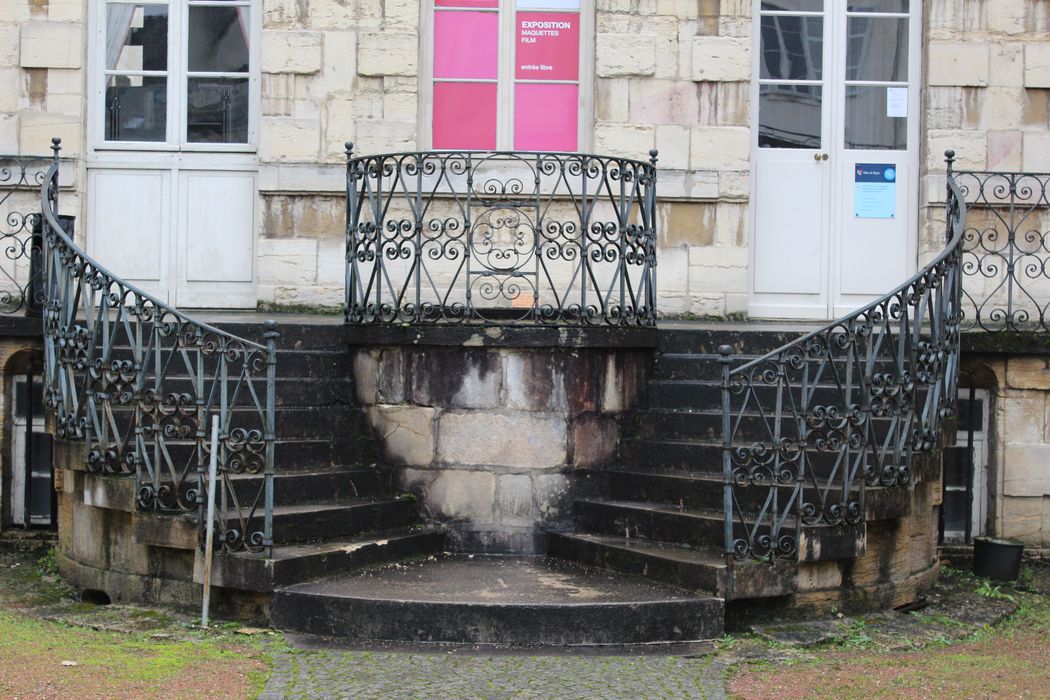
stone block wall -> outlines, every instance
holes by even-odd
[[[939,211],[943,196],[943,152],[950,148],[957,152],[957,169],[1050,172],[1050,3],[1028,0],[938,0],[924,4],[926,30],[925,47],[924,123],[921,132],[924,143],[923,164],[928,174],[925,201],[933,203],[920,245],[921,256],[933,257],[943,244],[943,212]]]
[[[1013,355],[978,355],[968,357],[964,369],[977,372],[978,386],[989,389],[990,404],[990,431],[987,484],[989,511],[987,526],[989,534],[1020,539],[1030,547],[1050,548],[1050,366],[1047,356]]]
[[[381,444],[385,462],[399,467],[402,487],[418,496],[424,518],[448,525],[455,550],[528,554],[543,552],[543,532],[570,526],[572,471],[609,463],[617,456],[623,413],[640,402],[650,352],[601,349],[556,349],[387,346],[355,349],[354,373],[357,395]]]

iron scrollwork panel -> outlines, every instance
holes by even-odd
[[[347,283],[346,313],[347,323],[505,323],[647,325],[655,324],[655,161],[644,162],[577,154],[524,153],[427,152],[348,158]]]
[[[134,477],[137,507],[147,512],[196,514],[202,531],[208,483],[204,480],[210,457],[210,425],[212,416],[218,416],[220,438],[217,457],[216,521],[221,549],[260,551],[272,545],[276,329],[268,323],[265,344],[254,343],[194,320],[118,278],[84,253],[60,227],[58,219],[58,173],[57,154],[40,191],[45,267],[44,299],[45,401],[59,438],[84,443],[84,468],[90,472]]]
[[[949,170],[948,244],[938,257],[899,288],[863,308],[758,359],[732,368],[731,347],[719,349],[723,356],[723,470],[726,510],[726,552],[729,557],[772,560],[797,557],[802,527],[814,525],[848,527],[861,523],[865,516],[865,493],[869,487],[905,487],[911,482],[913,458],[939,448],[941,421],[952,412],[957,382],[961,320],[961,245],[967,207]]]
[[[1011,172],[987,172],[967,171],[955,173],[955,177],[968,209],[968,217],[962,247],[964,285],[963,302],[965,312],[963,330],[1034,332],[1050,330],[1050,184],[1050,174]]]

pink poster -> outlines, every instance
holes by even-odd
[[[499,0],[435,0],[435,6],[440,7],[473,8],[498,8]]]
[[[434,78],[481,79],[496,79],[498,67],[498,14],[490,12],[459,12],[441,11],[434,14]]]
[[[515,99],[514,148],[520,150],[576,151],[578,142],[578,86],[573,84],[518,83],[515,88]]]
[[[516,78],[535,80],[577,80],[579,71],[579,13],[551,12],[518,12],[516,16]]]
[[[433,149],[447,149],[490,150],[496,148],[496,135],[497,85],[493,83],[462,83],[458,82],[444,83],[434,83],[433,100]]]

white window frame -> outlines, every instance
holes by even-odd
[[[101,0],[92,4],[90,17],[88,64],[88,79],[89,91],[87,123],[90,149],[97,151],[119,151],[255,153],[257,149],[261,107],[261,84],[260,53],[262,18],[261,0],[135,0],[126,4],[168,6],[168,35],[166,141],[109,141],[105,140],[106,46],[106,12],[110,1]],[[190,76],[187,51],[190,6],[249,7],[248,129],[246,143],[205,143],[189,142],[186,137],[187,123],[185,111]]]
[[[441,11],[499,12],[499,40],[497,78],[497,108],[496,151],[514,151],[514,101],[515,85],[519,82],[515,76],[515,20],[518,9],[516,0],[500,0],[498,10],[485,10],[473,8],[441,8]],[[591,152],[594,126],[595,60],[595,0],[580,0],[579,17],[579,73],[576,81],[555,80],[547,81],[521,80],[526,83],[563,84],[578,84],[578,113],[577,152]],[[433,100],[434,0],[421,1],[419,73],[421,82],[418,115],[418,142],[423,150],[433,149]],[[521,10],[528,12],[573,12],[559,6],[558,0],[550,0],[549,6]],[[487,82],[480,80],[466,80],[465,82]]]

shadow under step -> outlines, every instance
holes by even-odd
[[[400,528],[391,531],[318,543],[279,545],[275,546],[269,558],[259,554],[241,553],[215,557],[212,575],[213,585],[230,589],[270,592],[277,588],[338,575],[373,566],[444,552],[446,532],[440,528]],[[196,571],[195,580],[202,581],[202,571]]]
[[[558,558],[629,574],[640,575],[653,580],[693,590],[700,590],[726,600],[778,597],[794,593],[797,589],[797,563],[788,561],[766,562],[735,562],[731,575],[723,552],[707,548],[702,549],[673,544],[589,533],[549,533],[548,538],[548,555]]]
[[[275,543],[284,543],[318,541],[409,526],[415,522],[417,516],[415,499],[408,497],[377,498],[345,501],[337,504],[317,504],[275,507],[273,513],[273,535]]]
[[[588,533],[549,533],[547,544],[548,556],[625,573],[637,575],[691,590],[701,590],[721,597],[725,596],[725,561],[720,552],[640,539]]]

